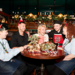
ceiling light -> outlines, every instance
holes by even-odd
[[[26,11],[23,12],[26,13]]]
[[[51,9],[50,7],[49,9]]]
[[[59,18],[63,17],[63,14],[60,13],[58,16]]]
[[[20,9],[20,7],[17,8]]]
[[[14,13],[14,11],[11,12]]]
[[[36,10],[36,7],[35,8]]]

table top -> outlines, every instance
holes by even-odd
[[[58,52],[56,55],[52,54],[48,53],[50,54],[44,54],[40,53],[38,54],[28,53],[28,51],[27,50],[23,50],[25,51],[21,52],[22,55],[29,58],[38,59],[44,60],[53,59],[60,59],[65,57],[65,53],[61,50],[57,50]]]

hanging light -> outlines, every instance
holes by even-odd
[[[65,20],[66,18],[67,14],[65,14],[64,17]]]
[[[34,20],[37,16],[38,15],[33,15]]]
[[[48,15],[48,18],[51,19],[52,19],[52,15]]]
[[[34,15],[31,13],[30,12],[29,17],[32,17]]]
[[[17,14],[13,17],[18,18],[20,16]]]
[[[60,13],[58,16],[59,18],[63,17],[63,14]]]

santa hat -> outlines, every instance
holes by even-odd
[[[23,22],[23,21],[22,17],[21,17],[18,23],[18,27],[19,25],[19,23]]]

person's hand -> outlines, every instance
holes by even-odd
[[[64,61],[68,61],[74,58],[75,58],[75,55],[71,54],[70,54],[66,56],[65,57],[63,60]]]
[[[29,37],[30,35],[30,34],[27,30],[26,34],[27,33]]]
[[[29,45],[24,45],[24,49],[26,49],[28,46]]]
[[[57,50],[63,50],[63,48],[61,47],[57,47]]]
[[[24,47],[22,45],[20,48],[19,46],[19,50],[21,53],[24,49]]]
[[[68,61],[72,59],[70,58],[69,58],[66,57],[62,60],[64,61]]]

